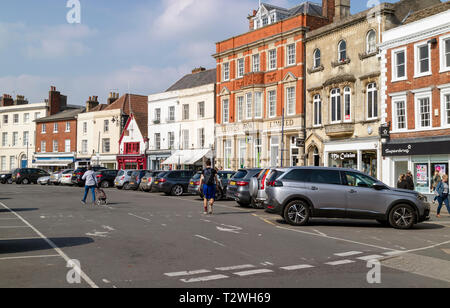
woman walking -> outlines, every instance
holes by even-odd
[[[85,181],[85,190],[84,197],[81,202],[85,205],[89,190],[91,190],[92,194],[92,203],[95,204],[96,197],[95,194],[95,189],[97,186],[97,179],[96,179],[94,171],[92,170],[92,166],[88,166],[88,170],[85,173],[81,179]]]
[[[438,195],[436,191],[438,185],[441,181],[440,171],[435,171],[435,175],[433,176],[432,183],[431,192],[432,190],[435,194],[435,197],[433,201],[433,203],[434,205],[438,198]]]
[[[437,198],[439,205],[437,211],[437,217],[440,218],[440,213],[444,202],[450,215],[449,196],[449,191],[448,176],[443,174],[441,182],[439,182],[438,186],[437,184],[436,191],[438,195],[438,200]]]

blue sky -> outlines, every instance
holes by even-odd
[[[67,0],[1,0],[0,9],[3,13],[0,22],[0,95],[4,93],[25,95],[31,102],[38,102],[47,97],[49,88],[53,85],[67,96],[70,104],[82,105],[89,96],[97,96],[104,103],[109,92],[114,91],[124,94],[130,86],[130,92],[146,95],[163,91],[194,67],[203,66],[209,68],[215,67],[215,61],[211,56],[215,51],[215,42],[248,31],[247,15],[258,6],[258,0],[135,0],[131,1],[91,0],[81,0],[81,24],[69,24],[65,18],[70,9],[66,7]],[[264,2],[291,8],[303,1],[296,0],[268,0]],[[352,14],[366,9],[369,1],[351,0]]]

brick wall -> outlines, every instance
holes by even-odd
[[[42,123],[36,123],[36,152],[41,154],[41,142],[44,141],[46,142],[46,153],[53,153],[53,142],[54,140],[58,141],[58,153],[65,153],[65,140],[70,139],[71,141],[71,152],[76,152],[77,146],[77,120],[67,120],[63,121],[52,122]],[[68,121],[70,124],[70,132],[66,132],[66,124]],[[58,132],[54,134],[54,125],[56,122],[58,125]],[[42,127],[45,123],[46,127],[46,133],[42,133]]]

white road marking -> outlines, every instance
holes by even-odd
[[[0,226],[0,229],[17,228],[28,228],[28,226]]]
[[[180,279],[180,281],[187,283],[204,282],[213,280],[217,280],[222,279],[229,278],[228,276],[224,275],[214,275],[210,276],[196,278],[188,279]]]
[[[134,214],[130,213],[129,214],[129,215],[140,219],[144,220],[148,222],[150,222],[150,219],[138,216]]]
[[[115,229],[109,226],[104,226],[106,225],[102,226],[102,228],[104,228],[106,230],[111,231],[115,231]]]
[[[42,255],[38,256],[30,256],[14,257],[10,257],[0,258],[0,261],[11,260],[27,259],[44,258],[56,257],[60,257],[60,255]]]
[[[256,266],[249,264],[245,265],[242,265],[226,267],[216,268],[216,270],[223,271],[239,270],[244,269],[253,268]]]
[[[67,263],[72,260],[68,256],[49,239],[46,237],[39,231],[27,221],[15,212],[10,209],[4,204],[1,201],[0,204],[1,205],[10,212],[12,213],[28,226],[37,234],[49,244]],[[90,286],[93,288],[98,288],[98,287],[79,267],[75,265],[74,270],[78,273],[80,273],[81,278]]]
[[[385,255],[390,256],[397,255],[402,253],[402,251],[391,251],[393,252],[388,252],[382,253]]]
[[[273,266],[274,264],[270,262],[263,262],[259,264],[262,264],[260,265],[267,266]]]
[[[258,269],[256,270],[252,270],[239,272],[233,273],[236,275],[243,277],[243,276],[247,276],[259,274],[268,273],[272,273],[273,271],[274,270],[266,269]]]
[[[368,261],[373,260],[377,260],[383,258],[383,256],[379,255],[371,255],[367,256],[361,257],[356,258],[359,260]]]
[[[356,251],[349,251],[351,252],[338,253],[334,254],[335,256],[344,257],[354,256],[355,255],[362,254],[362,252]]]
[[[103,238],[107,238],[107,236],[109,232],[97,232],[93,233],[86,233],[87,236],[99,237]]]
[[[317,229],[313,229],[313,231],[314,231],[320,235],[323,236],[327,236],[325,233],[321,232],[318,230]]]
[[[13,241],[30,240],[39,239],[43,240],[42,239],[41,237],[28,237],[26,238],[0,238],[0,241]]]
[[[342,261],[337,261],[325,263],[325,264],[333,266],[343,265],[348,264],[355,263],[355,261],[349,260],[340,260]]]
[[[313,268],[315,267],[311,265],[302,264],[304,265],[295,265],[283,267],[281,267],[281,269],[289,271],[304,269]]]
[[[199,270],[191,271],[185,271],[169,273],[167,273],[163,274],[169,277],[189,276],[194,275],[202,274],[206,273],[210,273],[211,271],[203,269]]]
[[[223,247],[227,247],[223,244],[218,242],[205,237],[200,235],[195,235],[195,237],[197,237],[201,239],[203,239],[218,245]]]

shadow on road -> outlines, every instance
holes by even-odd
[[[37,238],[35,239],[29,239],[7,240],[0,240],[0,254],[7,254],[29,252],[33,251],[46,250],[53,249],[44,239]],[[69,237],[67,238],[50,238],[49,240],[53,242],[58,248],[62,248],[71,247],[89,244],[94,242],[93,238],[84,237]]]
[[[21,212],[36,211],[40,209],[36,208],[20,208],[18,209],[11,209],[12,212]],[[10,213],[10,211],[6,209],[0,209],[0,213]]]

